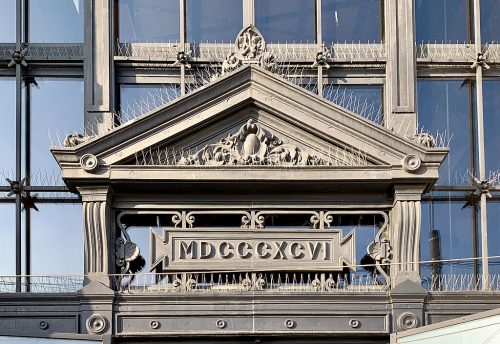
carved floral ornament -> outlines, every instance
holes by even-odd
[[[228,54],[223,64],[223,74],[227,73],[239,67],[243,64],[257,64],[261,67],[273,71],[276,67],[276,59],[271,53],[266,51],[266,44],[264,38],[257,28],[252,25],[249,25],[238,34],[235,44],[235,52]]]
[[[295,145],[283,143],[280,139],[250,119],[246,124],[242,126],[236,134],[229,134],[227,138],[223,138],[216,143],[208,145],[195,153],[180,159],[179,165],[265,165],[290,166],[329,165],[327,161],[310,154]]]

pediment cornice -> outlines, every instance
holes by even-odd
[[[136,159],[141,152],[178,143],[188,136],[195,136],[205,128],[226,122],[251,108],[264,113],[279,127],[288,127],[296,133],[295,138],[303,142],[319,140],[333,147],[345,147],[346,152],[359,152],[366,159],[367,165],[384,166],[389,170],[400,169],[409,178],[425,178],[434,181],[437,177],[437,169],[447,153],[446,149],[425,147],[393,133],[387,129],[327,101],[259,67],[245,66],[190,94],[180,98],[153,112],[112,130],[99,137],[93,138],[75,147],[53,148],[52,151],[63,171],[63,177],[67,180],[74,178],[81,179],[110,178],[109,172],[113,169],[133,169],[133,166],[119,167]],[[276,161],[278,151],[287,155],[294,154],[298,165],[314,168],[338,168],[339,164],[330,167],[328,163],[311,163],[320,158],[310,154],[311,147],[285,146],[290,143],[282,143],[281,148],[266,146],[266,154],[273,152],[274,157],[265,161]],[[80,160],[85,156],[95,157],[96,169],[78,172]],[[243,140],[236,144],[238,154],[245,154],[241,147],[257,145],[252,135],[253,143]],[[192,168],[187,163],[164,167],[183,169]],[[260,134],[273,135],[269,130],[262,129]],[[198,155],[211,150],[200,147]],[[225,164],[221,168],[232,168],[234,164]],[[253,125],[260,126],[258,115]],[[199,166],[209,167],[206,161]],[[221,143],[220,139],[210,144]],[[369,170],[371,166],[365,166],[365,170]],[[241,135],[233,131],[233,135]]]

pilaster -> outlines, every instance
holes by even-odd
[[[85,110],[85,130],[87,135],[99,134],[105,132],[113,127],[114,117],[113,113],[114,109],[114,82],[113,15],[113,6],[114,2],[111,0],[87,0],[85,4],[84,61],[84,80],[85,84],[84,88]]]
[[[116,234],[115,227],[113,223],[111,206],[113,194],[111,188],[107,187],[77,187],[82,198],[83,204],[84,248],[84,261],[85,285],[93,281],[98,281],[108,287],[113,286],[113,282],[108,275],[113,274],[117,271],[114,260],[114,245]]]
[[[425,185],[395,185],[394,190],[394,204],[390,214],[390,232],[393,254],[391,273],[392,285],[396,286],[404,281],[409,280],[420,286],[419,263],[419,254],[421,219],[421,195],[425,189]]]
[[[386,21],[386,37],[388,56],[386,72],[387,73],[386,104],[388,104],[387,119],[386,123],[389,128],[398,133],[405,136],[412,136],[416,131],[417,127],[416,104],[416,92],[415,88],[416,72],[415,38],[414,15],[414,0],[387,0],[385,5]]]

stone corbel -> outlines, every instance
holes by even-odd
[[[116,273],[114,261],[114,249],[116,233],[114,224],[113,223],[111,206],[113,198],[113,193],[111,187],[77,187],[83,202],[83,214],[84,246],[84,261],[85,285],[93,281],[97,281],[108,287],[112,286],[113,282],[108,275]]]
[[[403,281],[408,280],[420,285],[419,266],[419,252],[421,221],[421,195],[425,189],[425,185],[395,185],[394,205],[390,213],[390,234],[393,252],[391,271],[392,286],[396,286]]]

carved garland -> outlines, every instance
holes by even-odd
[[[227,138],[223,138],[217,143],[208,145],[194,154],[181,158],[178,163],[180,165],[265,165],[290,166],[329,165],[328,162],[304,151],[295,145],[283,143],[280,139],[275,136],[250,119],[236,134],[229,134]]]

